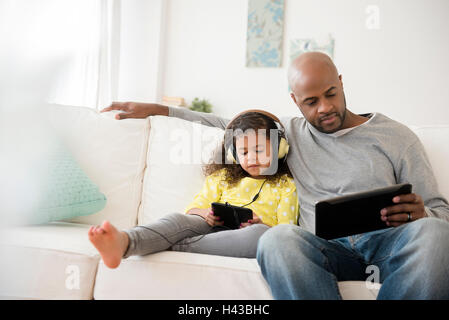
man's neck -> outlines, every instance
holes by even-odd
[[[340,129],[346,129],[356,127],[364,123],[369,120],[368,114],[360,115],[355,114],[350,111],[347,111],[345,122],[344,126]]]

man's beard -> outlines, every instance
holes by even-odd
[[[346,104],[346,99],[344,94],[343,92],[344,104],[344,110],[340,113],[337,112],[329,114],[319,118],[318,123],[321,123],[321,119],[329,116],[330,115],[335,114],[336,117],[340,119],[340,124],[338,127],[331,130],[326,130],[321,126],[319,124],[315,125],[313,125],[317,130],[324,133],[329,134],[339,131],[343,127],[346,116],[347,111]]]

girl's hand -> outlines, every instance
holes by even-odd
[[[206,221],[209,225],[213,227],[216,226],[222,226],[224,223],[224,221],[220,221],[220,218],[217,216],[215,216],[213,211],[212,208],[209,208],[209,210],[205,215],[204,217]]]
[[[186,212],[186,214],[197,215],[201,216],[210,226],[220,226],[224,224],[224,221],[220,221],[219,217],[214,215],[212,208],[204,209],[197,208],[193,208]]]
[[[242,223],[240,226],[240,228],[242,228],[255,224],[262,223],[262,221],[254,212],[253,214],[253,219],[249,220],[245,223]]]

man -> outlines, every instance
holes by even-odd
[[[288,74],[292,99],[305,118],[293,117],[280,119],[285,127],[290,147],[288,164],[297,185],[300,208],[299,226],[279,225],[266,232],[259,242],[257,258],[264,276],[270,286],[275,299],[341,299],[337,282],[347,280],[366,280],[368,266],[377,266],[382,285],[377,299],[449,299],[449,206],[447,200],[439,193],[431,167],[422,145],[414,133],[404,126],[379,113],[359,115],[347,111],[342,79],[330,58],[322,53],[313,52],[303,54],[293,61]],[[379,216],[390,228],[353,236],[327,241],[314,235],[314,204],[318,200],[406,182],[411,183],[416,193],[395,197],[393,206],[381,210]],[[212,115],[152,104],[118,103],[103,110],[122,110],[126,113],[116,115],[118,119],[133,117],[143,118],[155,114],[173,116],[193,121],[198,120],[207,125],[225,128],[227,121]]]

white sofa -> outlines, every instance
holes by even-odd
[[[272,299],[269,287],[262,276],[256,260],[167,251],[143,257],[131,257],[123,261],[117,269],[109,269],[103,263],[99,255],[88,240],[87,231],[91,225],[97,225],[107,219],[120,228],[128,228],[153,221],[170,212],[182,212],[184,207],[201,187],[203,180],[200,163],[206,159],[222,135],[221,130],[174,118],[156,117],[116,121],[113,113],[100,114],[88,108],[57,106],[51,112],[51,121],[61,133],[82,168],[107,197],[107,205],[103,210],[95,214],[66,221],[2,230],[0,238],[0,297],[8,299],[211,299]],[[424,143],[443,194],[449,198],[449,171],[445,165],[449,159],[449,126],[412,127]],[[375,299],[378,291],[374,289],[368,289],[365,282],[350,281],[338,283],[344,299]]]

